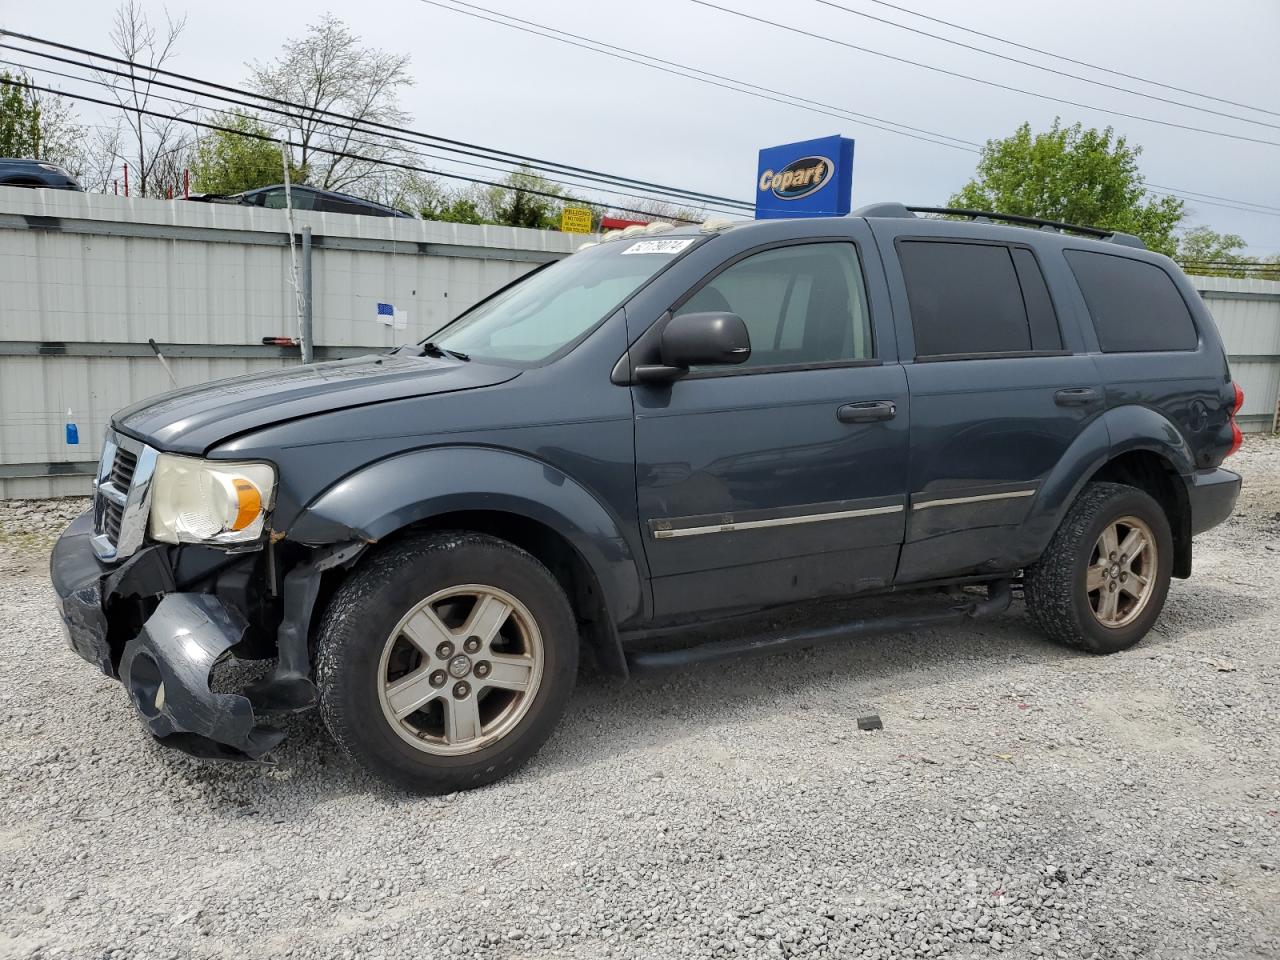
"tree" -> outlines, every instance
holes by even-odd
[[[257,117],[244,112],[236,111],[219,118],[218,124],[236,132],[214,131],[197,140],[191,163],[193,186],[199,192],[219,194],[233,194],[282,182],[283,165],[279,143],[262,137],[271,137],[271,132]],[[301,171],[291,170],[291,178],[295,183],[302,180]]]
[[[23,78],[13,76],[6,71],[0,74],[0,156],[37,159],[41,158],[42,135],[41,112],[31,90],[23,83]]]
[[[607,215],[626,220],[647,220],[651,222],[657,221],[675,224],[688,223],[701,223],[713,215],[704,208],[683,207],[659,200],[643,199],[624,201],[629,210],[610,210]]]
[[[525,166],[505,178],[503,187],[490,187],[480,195],[479,207],[483,215],[491,222],[503,225],[539,229],[558,229],[562,209],[568,205],[584,205],[559,185],[548,180]]]
[[[410,119],[398,103],[399,90],[414,83],[409,71],[410,57],[363,46],[360,39],[341,21],[327,13],[309,27],[304,38],[287,41],[280,57],[272,63],[250,63],[251,82],[256,92],[302,106],[297,109],[284,108],[288,113],[280,122],[297,151],[296,164],[305,174],[308,182],[323,188],[352,192],[364,186],[379,189],[380,161],[401,159],[405,153],[398,141],[356,128],[369,123],[402,125]],[[353,119],[343,122],[326,115],[330,111]]]
[[[1240,235],[1219,233],[1208,226],[1198,226],[1187,230],[1178,238],[1176,258],[1188,273],[1205,276],[1265,279],[1280,279],[1280,257],[1274,256],[1260,259],[1243,255],[1239,252],[1247,247],[1246,241]]]
[[[23,73],[13,74],[3,70],[0,74],[0,156],[44,160],[63,166],[75,177],[83,173],[85,129],[78,122],[70,104],[62,97],[34,89],[28,76]]]
[[[1138,166],[1140,146],[1130,146],[1124,136],[1116,136],[1110,126],[1103,130],[1085,129],[1078,123],[1064,128],[1057,118],[1049,130],[1034,135],[1026,122],[1010,137],[985,143],[974,178],[950,199],[950,206],[1040,217],[1136,234],[1152,249],[1172,256],[1176,248],[1174,232],[1184,217],[1183,202],[1175,198],[1150,194]]]
[[[98,77],[122,109],[127,130],[121,137],[109,138],[115,159],[130,166],[132,190],[136,195],[162,197],[179,182],[192,143],[191,134],[181,120],[192,111],[165,100],[157,102],[152,71],[171,59],[178,39],[185,28],[186,17],[175,20],[167,14],[164,30],[156,29],[137,0],[127,0],[117,10],[109,37],[120,56],[128,62],[127,78],[98,71]]]

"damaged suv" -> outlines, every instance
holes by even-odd
[[[1101,654],[1136,644],[1160,614],[1172,578],[1191,575],[1192,537],[1230,515],[1241,480],[1220,465],[1241,443],[1234,417],[1242,402],[1213,324],[1194,287],[1171,261],[1123,234],[1023,218],[878,204],[847,217],[626,231],[518,279],[420,343],[377,356],[300,367],[180,390],[116,413],[107,435],[91,511],[71,524],[52,553],[52,578],[72,648],[123,685],[147,728],[163,743],[206,757],[260,759],[284,737],[272,717],[318,707],[340,748],[379,777],[419,791],[450,791],[496,780],[529,758],[548,737],[568,701],[583,651],[610,675],[1000,613],[1020,588],[1033,621],[1053,639]],[[793,604],[852,611],[836,599],[906,593],[896,610],[771,629],[741,615]],[[261,679],[234,690],[210,679],[229,658],[274,660]],[[695,624],[702,641],[677,643]]]

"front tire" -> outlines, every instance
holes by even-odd
[[[1024,572],[1024,588],[1027,610],[1042,631],[1055,641],[1098,654],[1112,653],[1132,647],[1148,632],[1162,610],[1168,592],[1173,562],[1172,534],[1168,518],[1160,504],[1144,491],[1122,484],[1099,482],[1089,483],[1074,502],[1041,558]]]
[[[379,778],[418,793],[444,793],[479,786],[501,778],[525,763],[549,736],[566,705],[576,677],[579,645],[575,620],[562,588],[546,568],[527,552],[496,538],[468,532],[440,531],[404,539],[370,556],[342,585],[329,603],[319,633],[316,671],[324,722],[344,753]]]

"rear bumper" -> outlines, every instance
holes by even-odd
[[[1223,522],[1231,515],[1241,489],[1241,476],[1231,471],[1220,467],[1214,469],[1195,471],[1188,485],[1188,490],[1191,518],[1191,531],[1193,535],[1201,533]]]
[[[166,565],[141,553],[119,568],[102,566],[91,547],[92,517],[89,512],[74,520],[53,548],[50,573],[57,604],[72,650],[109,676],[121,679],[145,726],[160,742],[196,756],[229,759],[257,759],[284,739],[283,731],[258,722],[248,697],[233,693],[214,693],[209,686],[212,669],[243,639],[247,626],[242,616],[212,594],[175,592]],[[138,632],[125,644],[116,666],[110,641],[112,602],[119,589],[146,596],[164,595]],[[121,584],[133,572],[127,588]]]

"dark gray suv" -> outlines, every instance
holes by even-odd
[[[1033,619],[1052,639],[1102,654],[1136,644],[1160,614],[1172,578],[1192,574],[1192,537],[1230,515],[1241,480],[1220,465],[1241,443],[1234,416],[1242,401],[1214,326],[1195,289],[1173,263],[1125,235],[1022,218],[881,204],[844,218],[629,230],[536,271],[485,299],[424,342],[375,356],[268,373],[175,392],[116,413],[106,439],[92,510],[71,524],[52,553],[52,578],[73,649],[122,684],[159,741],[205,757],[260,758],[284,737],[271,716],[318,707],[341,748],[380,777],[423,791],[450,791],[496,780],[530,757],[556,726],[585,650],[610,675],[1000,613],[1020,589]],[[233,693],[210,676],[228,658],[273,659],[270,675]],[[803,603],[828,613],[783,632],[762,627],[750,613]],[[843,599],[903,593],[872,617]]]

